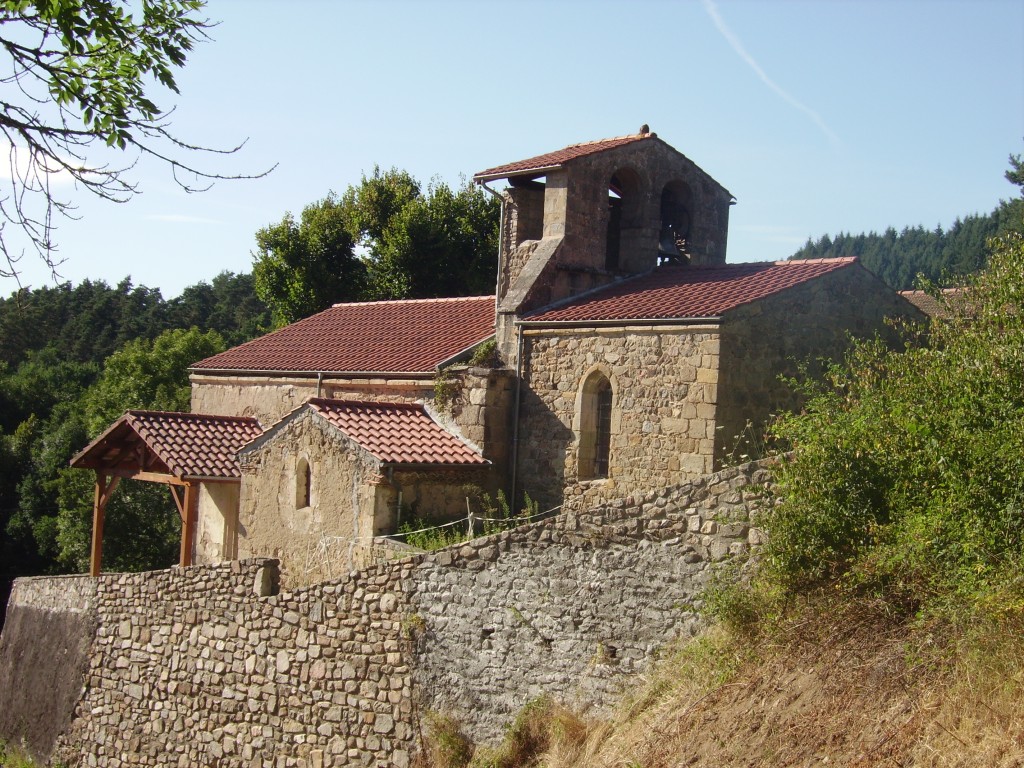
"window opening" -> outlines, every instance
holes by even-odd
[[[690,233],[691,218],[686,200],[689,191],[683,188],[675,189],[671,186],[665,186],[661,198],[661,228],[659,237],[658,258],[659,264],[674,263],[688,263],[690,259],[688,240]]]
[[[311,492],[311,473],[308,461],[304,458],[300,459],[296,468],[296,477],[295,500],[296,508],[299,509],[310,506]]]
[[[584,381],[580,394],[579,407],[579,437],[577,463],[578,480],[602,479],[609,476],[610,453],[613,407],[613,391],[610,381],[600,371],[596,371]]]
[[[605,378],[599,385],[596,395],[596,431],[594,469],[594,476],[600,478],[606,478],[608,474],[611,435],[612,393],[610,384]]]
[[[609,271],[617,271],[619,266],[621,242],[622,206],[622,188],[617,177],[613,176],[610,182],[608,193],[608,219],[606,237],[606,248],[605,269]]]

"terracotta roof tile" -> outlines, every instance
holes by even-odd
[[[239,478],[240,472],[236,454],[243,445],[261,434],[262,430],[256,419],[190,413],[129,410],[71,461],[72,466],[87,468],[130,468],[131,464],[126,462],[126,456],[131,456],[133,461],[138,461],[134,446],[141,442],[158,461],[157,467],[136,467],[166,472],[180,478],[200,477]]]
[[[474,180],[487,180],[505,178],[560,166],[566,162],[584,156],[594,154],[642,140],[656,138],[656,134],[638,134],[570,145],[560,150],[485,170],[474,175]]]
[[[475,451],[431,418],[422,405],[371,402],[331,400],[315,398],[309,401],[309,406],[378,459],[388,464],[481,466],[490,463]]]
[[[192,370],[229,370],[344,373],[364,372],[428,374],[441,363],[486,339],[494,333],[495,300],[493,296],[390,301],[338,304],[324,311],[274,332],[195,363]]]
[[[692,319],[717,317],[735,308],[798,285],[855,263],[855,258],[838,258],[754,263],[701,267],[682,265],[666,265],[644,274],[597,290],[525,318],[526,321],[575,322],[655,319]]]
[[[899,292],[902,296],[913,304],[921,311],[930,316],[943,318],[948,317],[950,313],[947,303],[951,298],[955,299],[961,295],[960,289],[954,288],[950,289],[943,289],[943,300],[925,291],[919,290],[908,290]]]

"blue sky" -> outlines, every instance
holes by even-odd
[[[57,235],[65,280],[102,279],[112,284],[126,276],[174,297],[186,286],[225,271],[250,271],[255,231],[335,190],[340,193],[375,166],[404,168],[424,182],[435,176],[453,185],[479,170],[589,140],[634,133],[643,122],[723,184],[738,200],[730,215],[729,262],[785,258],[812,236],[918,225],[948,227],[958,216],[988,212],[1016,190],[1003,179],[1009,153],[1024,153],[1024,3],[1019,0],[686,0],[406,1],[210,0],[207,15],[221,23],[192,55],[179,78],[180,96],[160,94],[160,105],[178,105],[172,121],[181,138],[214,146],[248,145],[230,159],[203,161],[213,171],[253,173],[278,164],[265,179],[219,183],[207,193],[182,193],[164,167],[143,161],[134,172],[143,192],[127,205],[104,204],[68,188],[81,220],[61,222]],[[37,261],[28,256],[22,262],[22,283],[38,287],[53,281]],[[13,280],[0,279],[3,294],[17,288]]]

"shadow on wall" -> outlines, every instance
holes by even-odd
[[[96,632],[96,614],[90,605],[83,610],[61,611],[13,604],[5,611],[6,622],[0,637],[0,674],[0,735],[21,744],[34,759],[45,762],[53,752],[58,737],[70,727],[76,706],[81,696],[90,659],[89,655]],[[69,577],[66,582],[70,583],[77,577]]]
[[[566,456],[576,438],[573,431],[562,422],[529,387],[523,387],[521,405],[521,426],[518,437],[519,444],[517,477],[518,481],[517,496],[526,491],[542,510],[562,505],[564,499],[564,487],[568,481],[575,482],[576,478],[566,477]]]

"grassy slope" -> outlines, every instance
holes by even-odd
[[[665,658],[608,717],[579,716],[553,704],[529,707],[499,750],[479,750],[470,765],[479,768],[677,768],[681,766],[952,766],[996,768],[1024,765],[1024,635],[1006,627],[978,631],[955,647],[942,639],[951,635],[935,627],[912,627],[887,619],[876,606],[808,608],[766,637],[750,640],[716,629]],[[466,762],[435,753],[423,766],[451,768]]]

